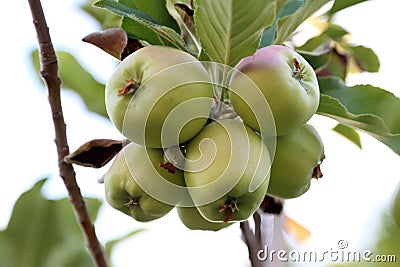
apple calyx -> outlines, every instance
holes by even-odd
[[[134,197],[130,196],[127,203],[123,204],[126,205],[128,207],[139,206],[139,197]]]
[[[123,88],[118,91],[118,96],[122,96],[127,94],[130,93],[135,93],[138,88],[140,87],[140,83],[138,83],[132,79],[130,80],[128,80]]]
[[[226,214],[223,220],[224,223],[228,223],[232,218],[235,212],[238,211],[239,211],[238,204],[235,198],[229,198],[224,202],[226,203],[222,204],[219,210],[220,213],[226,213]]]
[[[302,80],[304,78],[305,72],[305,66],[301,67],[301,66],[297,58],[293,58],[292,60],[294,65],[293,73],[293,77],[299,80]]]
[[[160,161],[159,166],[165,169],[170,173],[174,174],[176,172],[176,168],[174,164],[170,162],[166,161],[167,162],[161,162]]]

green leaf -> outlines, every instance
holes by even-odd
[[[331,38],[327,35],[326,34],[323,34],[316,36],[309,39],[302,45],[296,48],[297,49],[305,51],[313,52],[314,50],[319,49],[327,44],[328,44],[331,42]]]
[[[276,44],[283,44],[291,36],[301,23],[302,23],[313,14],[317,11],[323,6],[331,0],[306,0],[305,5],[292,14],[278,21],[277,32],[277,36],[274,42]]]
[[[65,267],[78,267],[93,266],[90,256],[85,247],[85,241],[68,199],[52,200],[45,199],[41,194],[41,190],[47,179],[42,179],[35,184],[31,189],[21,195],[15,205],[8,225],[6,229],[0,232],[0,266],[11,266],[15,267],[32,266],[39,266],[50,267],[54,266]],[[96,199],[86,198],[85,202],[93,220],[95,220],[102,201]]]
[[[360,139],[360,137],[357,131],[356,131],[352,128],[342,124],[339,124],[333,128],[334,131],[346,138],[357,146],[361,149],[362,147]]]
[[[400,155],[400,99],[391,93],[380,88],[369,85],[358,85],[351,87],[347,87],[343,81],[337,77],[328,77],[319,79],[321,94],[320,104],[317,113],[323,115],[330,117],[342,124],[355,129],[361,130],[369,134],[388,146],[396,153]]]
[[[166,0],[150,0],[152,1],[146,0],[119,0],[118,2],[123,5],[124,5],[133,9],[139,10],[151,16],[156,23],[173,29],[179,33],[179,27],[175,20],[171,16],[168,11],[166,7]]]
[[[328,36],[332,39],[338,41],[342,41],[342,38],[346,35],[350,33],[342,27],[336,24],[329,23],[329,25],[325,30],[323,34],[329,35]]]
[[[278,7],[278,10],[275,21],[274,21],[273,25],[263,32],[260,47],[264,47],[272,44],[275,38],[276,34],[276,32],[277,22],[281,19],[292,14],[297,10],[304,5],[305,1],[306,0],[287,0],[289,1],[285,1],[282,5]]]
[[[197,54],[199,58],[202,50],[201,47],[200,41],[199,41],[195,31],[195,24],[194,26],[192,15],[191,16],[188,14],[188,10],[193,11],[191,4],[191,0],[166,0],[167,9],[171,16],[175,19],[179,26],[182,38],[184,38],[185,42],[189,49],[193,50],[193,54]],[[185,6],[187,10],[184,10],[180,7]]]
[[[126,240],[132,236],[137,234],[145,230],[146,229],[141,228],[136,230],[135,230],[119,238],[112,240],[108,241],[105,246],[105,251],[108,259],[112,258],[111,257],[112,250],[114,249],[115,245],[119,244],[121,242]]]
[[[349,46],[351,47],[346,47],[352,54],[354,62],[360,70],[360,71],[373,72],[378,72],[380,67],[380,63],[378,57],[371,48],[369,48],[362,46]]]
[[[187,51],[187,48],[182,38],[174,29],[161,25],[151,16],[139,10],[133,9],[117,2],[113,0],[101,0],[94,3],[94,6],[106,9],[119,15],[124,16],[121,27],[132,37],[149,42],[149,43],[154,45],[156,44],[175,47],[182,50]]]
[[[326,50],[315,52],[311,52],[307,51],[299,50],[296,48],[295,50],[303,56],[310,64],[318,75],[319,70],[320,71],[327,67],[331,60],[331,52],[330,50]]]
[[[150,29],[142,24],[138,23],[138,22],[127,17],[123,17],[122,20],[121,27],[128,35],[131,38],[142,40],[148,42],[149,44],[156,45],[164,45],[168,42],[167,41],[162,39],[151,29]]]
[[[56,52],[59,68],[59,74],[61,81],[61,87],[70,89],[79,94],[82,98],[89,111],[91,111],[106,117],[108,117],[105,106],[105,95],[104,93],[105,85],[96,81],[92,75],[84,69],[76,59],[68,52],[58,51]],[[34,50],[31,54],[32,63],[37,73],[40,74],[40,65],[38,53],[38,50]]]
[[[121,17],[117,15],[102,9],[96,8],[93,7],[93,3],[97,0],[87,0],[79,7],[97,21],[101,26],[103,30],[111,28],[118,28],[120,25],[121,21]]]
[[[335,0],[335,1],[332,7],[328,12],[328,13],[331,16],[336,13],[344,9],[352,6],[365,1],[369,1],[367,0]]]
[[[276,6],[276,0],[198,0],[194,16],[197,33],[203,49],[213,61],[234,67],[242,58],[253,54],[259,46],[263,30],[272,24],[275,18]]]

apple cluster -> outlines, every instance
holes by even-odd
[[[246,219],[258,209],[266,194],[282,198],[293,198],[301,195],[309,189],[311,177],[321,177],[319,165],[324,156],[323,144],[316,130],[306,123],[316,111],[319,103],[319,90],[316,76],[312,68],[302,56],[287,47],[275,45],[260,49],[252,56],[242,59],[230,73],[228,83],[230,107],[238,115],[233,118],[217,118],[211,115],[216,107],[215,84],[205,64],[186,52],[163,46],[148,46],[140,49],[123,60],[118,66],[106,85],[106,103],[107,111],[112,122],[128,141],[117,157],[104,177],[106,201],[113,207],[141,222],[151,221],[160,218],[176,207],[180,219],[185,226],[191,229],[216,231]]]

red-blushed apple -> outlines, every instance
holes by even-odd
[[[260,49],[253,55],[242,59],[235,68],[237,71],[233,73],[230,83],[231,97],[232,104],[235,110],[245,123],[258,132],[262,130],[263,134],[274,135],[274,132],[269,129],[261,129],[262,122],[258,121],[257,114],[262,107],[256,104],[258,95],[248,91],[257,89],[261,91],[271,109],[276,128],[276,135],[282,135],[288,133],[296,128],[301,126],[309,120],[317,110],[320,96],[319,87],[316,75],[310,64],[299,54],[295,51],[285,46],[277,45],[272,45]],[[253,100],[251,95],[254,95]]]

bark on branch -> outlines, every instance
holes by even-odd
[[[57,149],[58,157],[59,174],[63,180],[68,191],[70,202],[72,203],[77,219],[86,238],[86,244],[91,254],[94,264],[99,267],[107,267],[107,262],[103,250],[97,237],[95,231],[94,226],[91,220],[79,187],[76,180],[75,172],[72,165],[64,162],[64,157],[69,154],[69,149],[67,141],[66,128],[63,115],[60,96],[60,80],[58,76],[58,64],[56,54],[51,39],[40,0],[28,0],[32,15],[34,25],[36,30],[39,48],[41,67],[41,75],[46,85],[48,92],[48,98],[51,108],[52,116],[55,132],[55,141]]]

